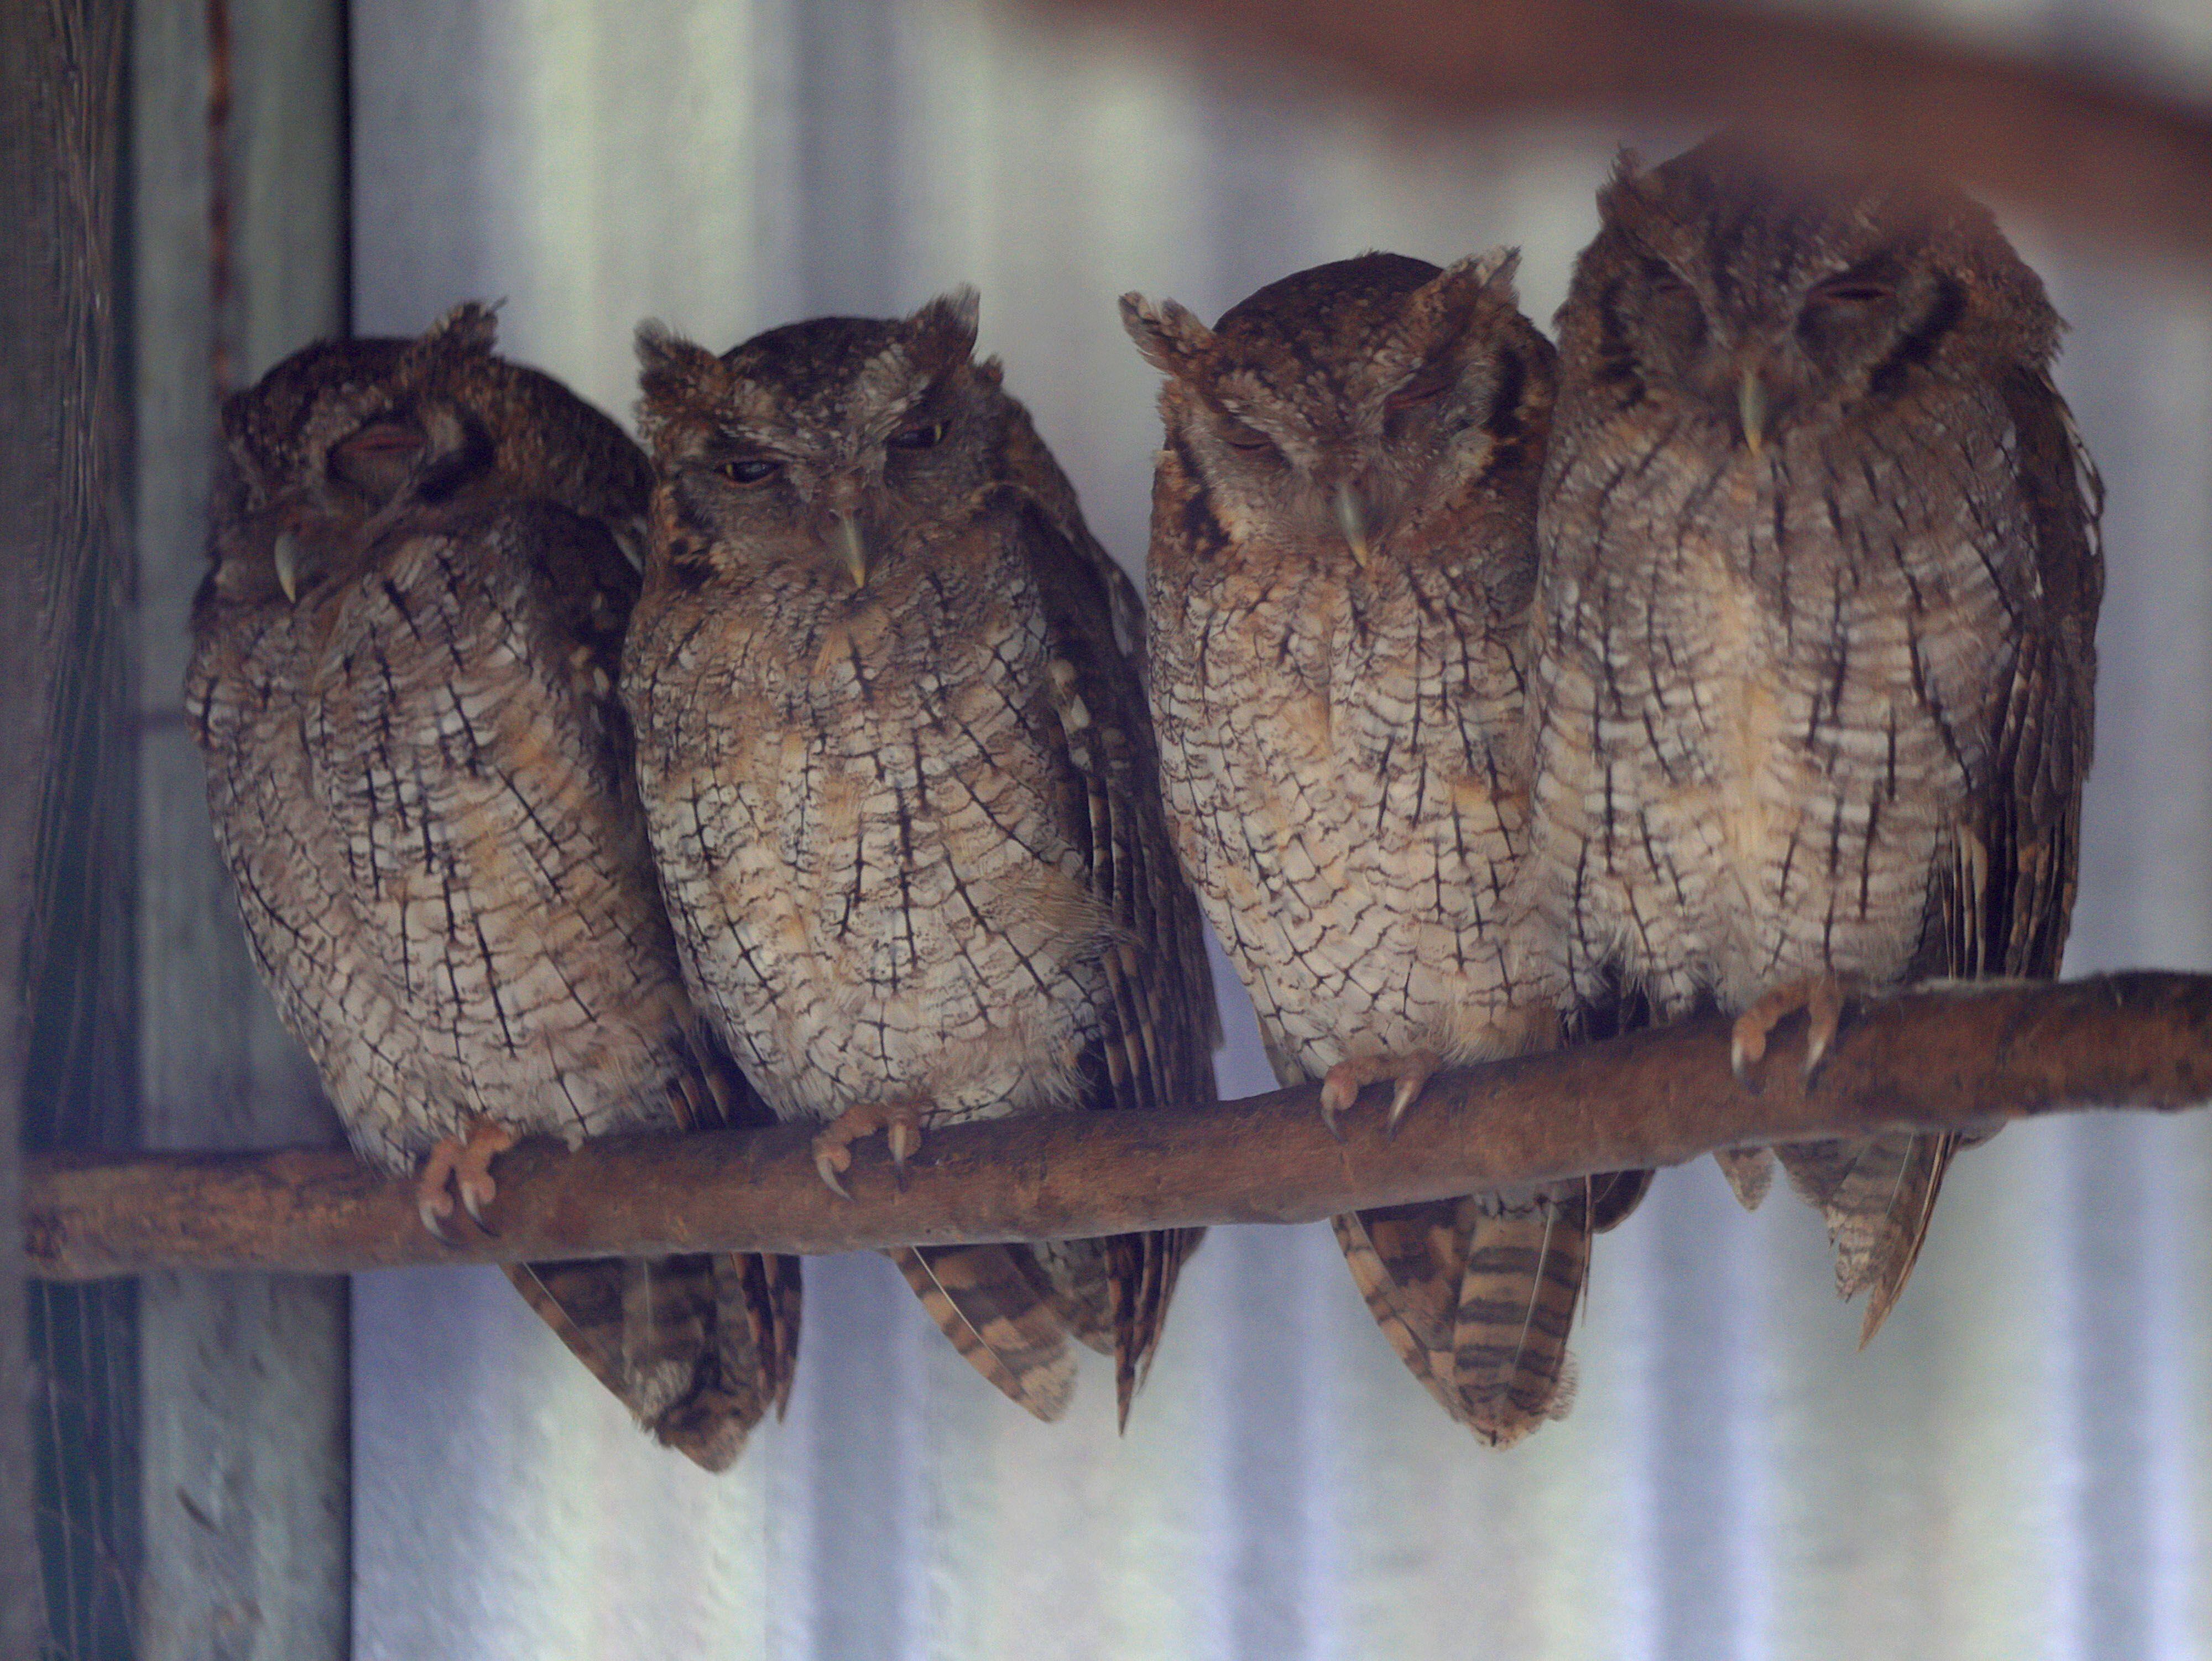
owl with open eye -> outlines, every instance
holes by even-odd
[[[2060,325],[2039,284],[1984,210],[1948,188],[1858,173],[1728,135],[1648,171],[1628,157],[1599,197],[1602,221],[1559,315],[1562,370],[1539,514],[1541,563],[1534,624],[1531,972],[1569,1001],[1624,984],[1641,989],[1662,1019],[1710,1003],[1736,1017],[1737,1070],[1753,1073],[1777,1020],[1806,1008],[1810,1068],[1835,1035],[1842,996],[1930,977],[2056,975],[2075,887],[2081,794],[2090,760],[2095,625],[2101,590],[2098,482],[2051,375]],[[1861,1342],[1879,1329],[1911,1271],[1958,1137],[1931,1134],[1811,1143],[1778,1150],[1793,1185],[1826,1214],[1843,1295],[1869,1293]],[[1755,1204],[1771,1165],[1762,1150],[1723,1160],[1741,1198]]]
[[[1132,588],[1085,528],[1072,492],[992,360],[975,361],[976,297],[964,289],[898,319],[822,318],[769,331],[720,356],[651,326],[641,332],[641,419],[659,472],[643,593],[626,650],[622,690],[636,726],[641,788],[689,983],[779,1116],[822,1125],[815,1149],[825,1181],[842,1189],[861,1139],[881,1130],[902,1166],[928,1125],[1020,1114],[1211,1104],[1217,1024],[1195,903],[1176,871],[1160,815],[1154,746],[1136,664],[1140,610]],[[1074,1379],[1070,1336],[1115,1356],[1121,1415],[1150,1360],[1194,1232],[1162,1232],[1053,1244],[914,1249],[891,1254],[957,1350],[1007,1396],[1043,1420],[1063,1413]]]
[[[295,355],[226,406],[210,571],[196,602],[185,708],[207,763],[210,808],[255,958],[287,1025],[311,1053],[360,1156],[394,1174],[420,1169],[424,1223],[441,1234],[458,1195],[472,1217],[494,1194],[489,1160],[518,1135],[667,1131],[766,1116],[687,996],[649,855],[616,681],[621,639],[639,584],[623,542],[641,550],[650,465],[618,429],[550,378],[496,356],[491,313],[464,305],[421,338],[320,344]],[[800,1306],[797,1259],[689,1255],[645,1261],[535,1263],[507,1270],[526,1299],[648,1430],[710,1469],[731,1463],[752,1426],[789,1392]]]
[[[1209,328],[1182,307],[1124,298],[1123,319],[1143,355],[1165,374],[1150,563],[1151,682],[1169,818],[1177,851],[1253,1001],[1273,1068],[1284,1084],[1322,1080],[1324,1112],[1340,1114],[1367,1082],[1392,1079],[1394,1123],[1437,1066],[1513,1056],[1553,1043],[1558,1014],[1517,986],[1508,966],[1508,905],[1524,843],[1527,793],[1520,765],[1526,618],[1534,574],[1534,502],[1552,400],[1553,350],[1517,310],[1510,253],[1438,267],[1395,254],[1371,253],[1298,272],[1252,295]],[[1346,1214],[1334,1225],[1358,1284],[1391,1345],[1448,1413],[1487,1442],[1504,1445],[1566,1410],[1572,1391],[1568,1335],[1585,1277],[1592,1232],[1619,1220],[1643,1191],[1641,1173]]]

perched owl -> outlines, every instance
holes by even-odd
[[[421,338],[319,344],[295,355],[226,407],[210,570],[196,602],[185,707],[208,766],[210,808],[255,957],[287,1025],[310,1050],[360,1155],[393,1173],[422,1165],[425,1224],[438,1232],[453,1179],[472,1216],[493,1191],[488,1160],[519,1135],[676,1131],[759,1110],[688,1000],[649,857],[614,676],[638,580],[619,544],[641,546],[650,465],[618,429],[548,377],[495,356],[491,313],[464,305]],[[796,1259],[686,1256],[650,1261],[542,1263],[507,1271],[532,1307],[659,1438],[712,1469],[727,1466],[764,1410],[787,1396],[800,1309]]]
[[[2054,976],[2075,892],[2080,792],[2090,761],[2094,629],[2101,588],[2098,483],[2050,375],[2059,319],[1986,212],[1952,191],[1814,166],[1729,136],[1647,172],[1627,158],[1600,198],[1603,228],[1582,255],[1561,313],[1561,381],[1541,491],[1531,699],[1534,779],[1528,897],[1540,978],[1579,999],[1640,988],[1662,1019],[1710,1002],[1736,1016],[1738,1070],[1756,1065],[1776,1020],[1808,1007],[1812,1066],[1832,1037],[1842,994],[1935,977]],[[1911,1271],[1957,1137],[1892,1135],[1779,1149],[1794,1186],[1826,1214],[1844,1296],[1869,1290],[1862,1342],[1878,1329]],[[1765,1152],[1724,1161],[1747,1204],[1765,1187]]]
[[[1070,489],[991,361],[974,362],[976,299],[965,289],[897,320],[824,318],[772,330],[719,356],[650,326],[641,332],[641,422],[659,468],[646,576],[623,668],[647,816],[689,983],[773,1109],[785,1119],[823,1122],[816,1150],[826,1181],[840,1188],[855,1138],[882,1129],[902,1164],[927,1124],[1020,1113],[1211,1103],[1217,1025],[1195,903],[1178,876],[1160,818],[1153,744],[1135,662],[1141,611],[1133,590],[1085,529]],[[1199,1238],[1186,1231],[1048,1245],[912,1250],[893,1254],[934,1318],[979,1372],[1041,1419],[1063,1412],[1073,1378],[1068,1334],[1115,1356],[1121,1415],[1156,1345],[1179,1267]]]
[[[1123,319],[1143,355],[1166,375],[1150,561],[1151,683],[1168,816],[1177,851],[1253,1000],[1274,1071],[1285,1085],[1321,1078],[1331,1120],[1368,1081],[1395,1078],[1394,1123],[1437,1067],[1549,1048],[1558,1030],[1554,1010],[1524,996],[1507,970],[1507,898],[1524,843],[1527,794],[1519,766],[1526,615],[1534,574],[1534,503],[1553,396],[1553,351],[1516,309],[1510,253],[1437,267],[1395,254],[1371,253],[1295,274],[1249,296],[1210,330],[1182,307],[1124,297]],[[1399,1354],[1447,1411],[1488,1442],[1506,1445],[1566,1409],[1572,1390],[1566,1338],[1585,1275],[1591,1232],[1626,1215],[1643,1181],[1628,1176],[1342,1215],[1335,1228],[1368,1305]]]

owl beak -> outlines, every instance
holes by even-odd
[[[836,517],[838,551],[857,590],[865,587],[869,573],[869,561],[866,538],[857,517],[850,513],[841,513]]]
[[[1771,410],[1761,373],[1756,364],[1744,368],[1738,390],[1738,406],[1742,435],[1754,463],[1763,459]]]
[[[299,543],[295,532],[288,529],[279,532],[275,540],[272,553],[274,567],[282,590],[288,602],[296,604],[298,589]]]
[[[1371,549],[1366,505],[1355,488],[1348,484],[1339,486],[1334,496],[1334,507],[1337,523],[1357,563],[1364,569],[1369,563]]]

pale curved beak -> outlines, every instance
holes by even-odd
[[[836,534],[838,551],[857,589],[866,587],[870,567],[866,536],[857,518],[850,514],[841,513],[836,517]]]
[[[1762,459],[1771,412],[1760,370],[1755,365],[1744,368],[1738,390],[1739,415],[1744,440],[1753,461]]]
[[[1348,484],[1339,486],[1332,501],[1337,524],[1357,563],[1364,569],[1369,563],[1371,549],[1366,505],[1355,488]]]
[[[298,538],[289,529],[278,532],[274,542],[272,555],[276,575],[288,602],[297,604],[300,550]]]

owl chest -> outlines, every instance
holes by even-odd
[[[676,910],[690,917],[695,967],[772,1103],[788,1114],[823,1114],[872,1097],[926,1093],[945,1111],[987,1110],[1031,1094],[1061,1095],[1093,1029],[1106,919],[1089,895],[1085,863],[1067,834],[1064,787],[1049,742],[1051,713],[1030,690],[1045,684],[1046,664],[1000,647],[944,660],[898,690],[880,684],[868,697],[835,679],[801,686],[761,711],[766,719],[700,781],[714,828],[696,857],[663,858]],[[720,930],[698,931],[702,914],[720,919]]]
[[[365,646],[325,656],[319,643],[269,660],[230,691],[229,765],[210,767],[219,838],[236,874],[246,931],[289,1028],[307,1045],[363,1157],[401,1170],[478,1113],[526,1130],[578,1136],[667,1123],[665,1043],[685,1019],[673,954],[636,842],[611,820],[597,776],[547,726],[534,700],[501,697],[486,683],[429,672],[413,682]]]
[[[1633,875],[1643,926],[1658,919],[1656,975],[1691,975],[1738,1005],[1778,977],[1830,970],[1881,979],[1899,973],[1916,946],[1936,854],[1966,809],[1985,726],[1989,666],[2002,652],[2002,608],[1969,548],[1961,561],[1922,542],[1868,562],[1803,536],[1768,536],[1778,518],[1769,508],[1762,525],[1725,521],[1682,540],[1668,581],[1614,588],[1603,671],[1595,678],[1598,752],[1584,799],[1599,803],[1607,862]],[[1961,642],[1978,635],[1986,642],[1978,672]]]
[[[1504,1001],[1501,908],[1522,829],[1526,795],[1502,766],[1518,706],[1518,683],[1506,651],[1443,612],[1402,603],[1357,613],[1340,590],[1301,608],[1224,611],[1203,617],[1183,648],[1156,654],[1154,691],[1170,815],[1208,913],[1254,998],[1273,1046],[1329,1065],[1329,1048],[1356,1034],[1391,1049],[1449,1046],[1452,1025]]]

